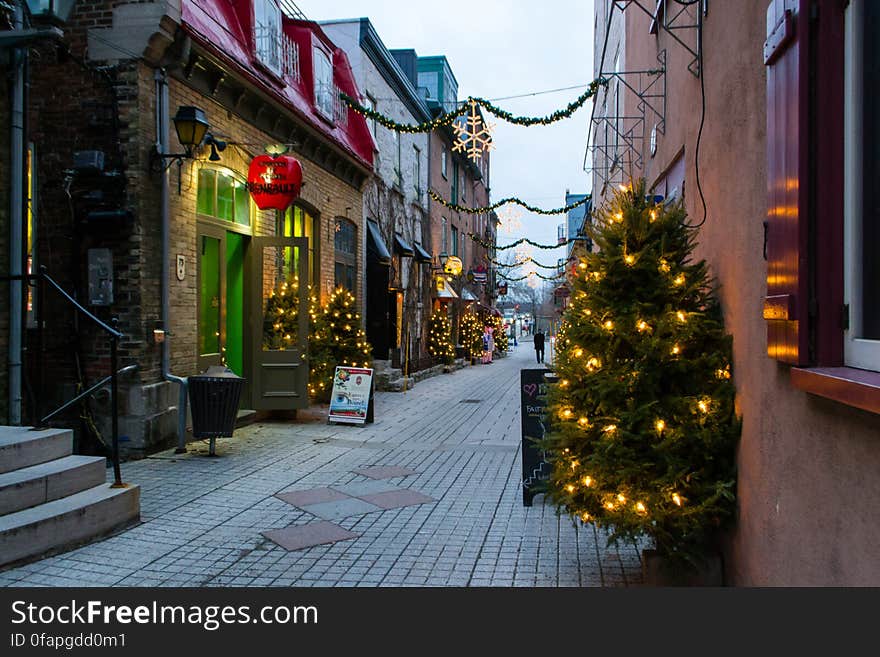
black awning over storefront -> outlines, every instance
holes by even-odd
[[[387,247],[381,234],[378,224],[372,220],[367,219],[368,232],[367,251],[368,260],[372,260],[377,264],[390,267],[392,259]]]
[[[399,234],[395,234],[395,252],[405,257],[414,257],[414,250],[404,238]]]
[[[432,263],[432,256],[427,252],[423,249],[419,242],[414,242],[415,257],[417,262],[422,263]]]

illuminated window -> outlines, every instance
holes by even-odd
[[[309,239],[308,250],[309,285],[315,285],[319,278],[319,263],[317,255],[320,220],[305,209],[295,204],[286,210],[282,216],[278,234],[284,237],[305,237]],[[284,266],[285,279],[291,277],[297,270],[297,261],[290,262],[290,257],[296,258],[298,251],[285,249],[285,259]]]
[[[244,180],[236,176],[230,171],[205,167],[199,170],[198,178],[197,209],[198,214],[247,226],[251,225],[251,211],[250,196],[246,189]]]

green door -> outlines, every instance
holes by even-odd
[[[198,319],[197,323],[198,355],[197,369],[202,372],[210,366],[222,364],[224,360],[225,320],[225,254],[226,250],[225,231],[210,229],[200,231],[197,244],[198,266]]]
[[[248,252],[250,288],[248,314],[253,382],[251,387],[252,408],[260,410],[292,410],[308,407],[308,369],[307,356],[308,334],[308,238],[276,237],[255,237]]]
[[[198,238],[198,314],[197,323],[198,345],[198,370],[203,371],[213,365],[225,365],[241,376],[245,376],[244,344],[245,340],[245,259],[249,237],[214,226],[200,224]]]

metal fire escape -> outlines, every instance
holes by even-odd
[[[657,136],[665,133],[667,51],[663,49],[657,53],[657,68],[625,71],[609,71],[603,54],[599,76],[607,79],[609,83],[602,93],[602,102],[593,102],[583,170],[596,175],[599,188],[627,182],[643,167],[644,138],[650,125],[650,147],[653,154]],[[702,21],[708,7],[708,0],[614,0],[609,9],[607,32],[611,25],[613,11],[625,12],[632,4],[651,18],[650,33],[657,34],[662,29],[692,57],[687,69],[695,76],[699,78],[702,43]],[[608,103],[613,94],[614,108]],[[619,111],[629,106],[629,113]],[[637,99],[633,105],[632,95]]]

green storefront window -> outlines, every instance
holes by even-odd
[[[210,169],[200,169],[198,181],[197,208],[197,213],[209,216],[216,216],[215,196],[216,188],[215,182],[216,172]]]
[[[222,173],[217,174],[217,212],[216,217],[224,220],[233,221],[234,211],[234,181],[232,177]]]
[[[235,204],[234,221],[239,224],[246,225],[250,225],[250,196],[245,187],[244,183],[238,180],[234,181]]]
[[[251,215],[250,196],[246,189],[244,182],[238,179],[232,173],[206,168],[199,170],[199,183],[197,197],[197,210],[199,214],[242,225],[249,226],[251,222]]]
[[[294,206],[285,211],[282,219],[280,228],[281,236],[288,237],[307,237],[309,241],[308,258],[309,284],[315,284],[316,246],[315,226],[317,221],[309,212],[298,206]],[[290,256],[286,254],[283,266],[285,273],[298,271],[296,259],[298,255],[293,257],[292,263]]]

